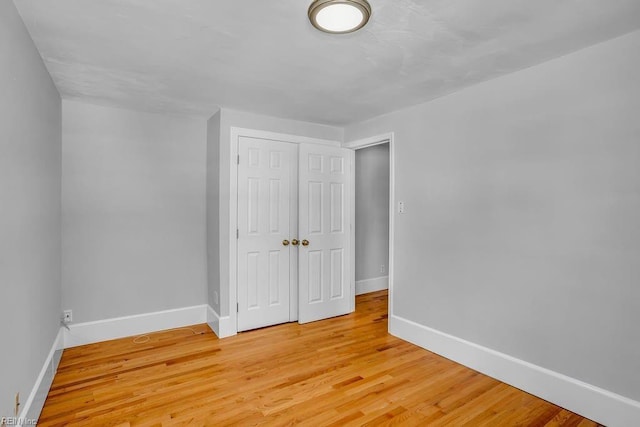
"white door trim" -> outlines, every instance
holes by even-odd
[[[395,158],[394,133],[390,132],[344,143],[342,147],[356,150],[386,143],[389,144],[389,203],[389,247],[388,280],[389,295],[388,302],[388,313],[389,319],[394,314],[393,307],[394,259],[394,234],[395,212]],[[351,247],[351,261],[353,266],[352,279],[354,293],[355,291],[355,191],[355,167],[353,167],[351,181],[352,185],[351,198],[351,238],[354,243]]]
[[[238,143],[240,137],[248,137],[300,144],[301,143],[327,145],[341,147],[340,141],[322,139],[260,130],[235,127],[230,127],[230,138],[229,142],[230,152],[229,164],[230,168],[229,173],[229,235],[229,288],[229,321],[237,332],[237,311],[233,309],[237,306],[237,245],[236,232],[237,228],[238,180],[237,171]],[[222,282],[220,286],[226,286]]]
[[[237,138],[241,136],[285,142],[301,144],[301,143],[310,144],[316,144],[334,146],[338,147],[342,146],[339,141],[316,138],[297,135],[287,134],[246,128],[230,127],[231,135],[231,144],[235,142],[237,148]],[[234,140],[234,133],[236,137]]]
[[[386,143],[390,143],[391,144],[394,137],[393,131],[388,133],[382,134],[357,140],[344,143],[342,147],[356,150],[365,148]]]

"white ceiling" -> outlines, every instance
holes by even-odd
[[[374,16],[364,29],[349,35],[327,35],[312,28],[306,14],[311,0],[14,0],[63,98],[151,111],[209,116],[221,106],[270,115],[322,123],[343,125],[435,98],[470,85],[521,69],[640,28],[640,0],[370,0]]]

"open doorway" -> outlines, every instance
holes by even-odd
[[[387,198],[387,217],[386,227],[381,225],[382,233],[387,233],[386,246],[387,258],[373,257],[367,260],[366,255],[361,252],[357,257],[356,252],[356,244],[354,244],[351,254],[353,269],[353,285],[354,293],[363,293],[373,292],[384,286],[388,287],[388,316],[392,317],[394,304],[394,248],[395,208],[394,137],[393,131],[344,143],[343,147],[354,150],[354,167],[355,165],[355,156],[360,152],[367,156],[368,152],[362,151],[372,147],[383,145],[382,151],[386,153],[386,168],[381,166],[387,177],[386,182],[378,185],[384,187],[383,191],[368,182],[365,176],[360,176],[360,183],[356,186],[355,172],[352,181],[351,211],[352,215],[352,242],[356,241],[356,229],[360,227],[359,233],[361,238],[366,229],[361,223],[359,227],[356,215],[355,201],[357,192],[367,194],[367,189],[376,192],[377,196],[386,194]],[[359,270],[359,275],[356,280],[356,263],[365,263],[370,270]],[[380,273],[382,264],[386,260],[385,273]],[[359,283],[356,291],[356,283]],[[380,201],[381,207],[384,202]],[[383,182],[377,180],[373,182]]]
[[[389,142],[384,142],[357,149],[355,153],[355,290],[357,295],[388,289],[389,285],[389,238],[390,162]]]

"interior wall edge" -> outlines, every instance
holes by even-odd
[[[230,316],[221,316],[217,313],[213,307],[208,306],[207,311],[207,323],[212,330],[215,334],[220,339],[236,335],[237,331],[235,326],[232,322]]]

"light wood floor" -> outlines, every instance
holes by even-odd
[[[387,334],[387,295],[385,291],[357,297],[357,313],[306,325],[286,324],[241,334],[219,341],[206,325],[152,334],[147,338],[127,338],[65,350],[38,426],[65,425],[115,426],[202,425],[280,425],[299,424],[312,426],[389,425],[596,426],[591,421]]]

